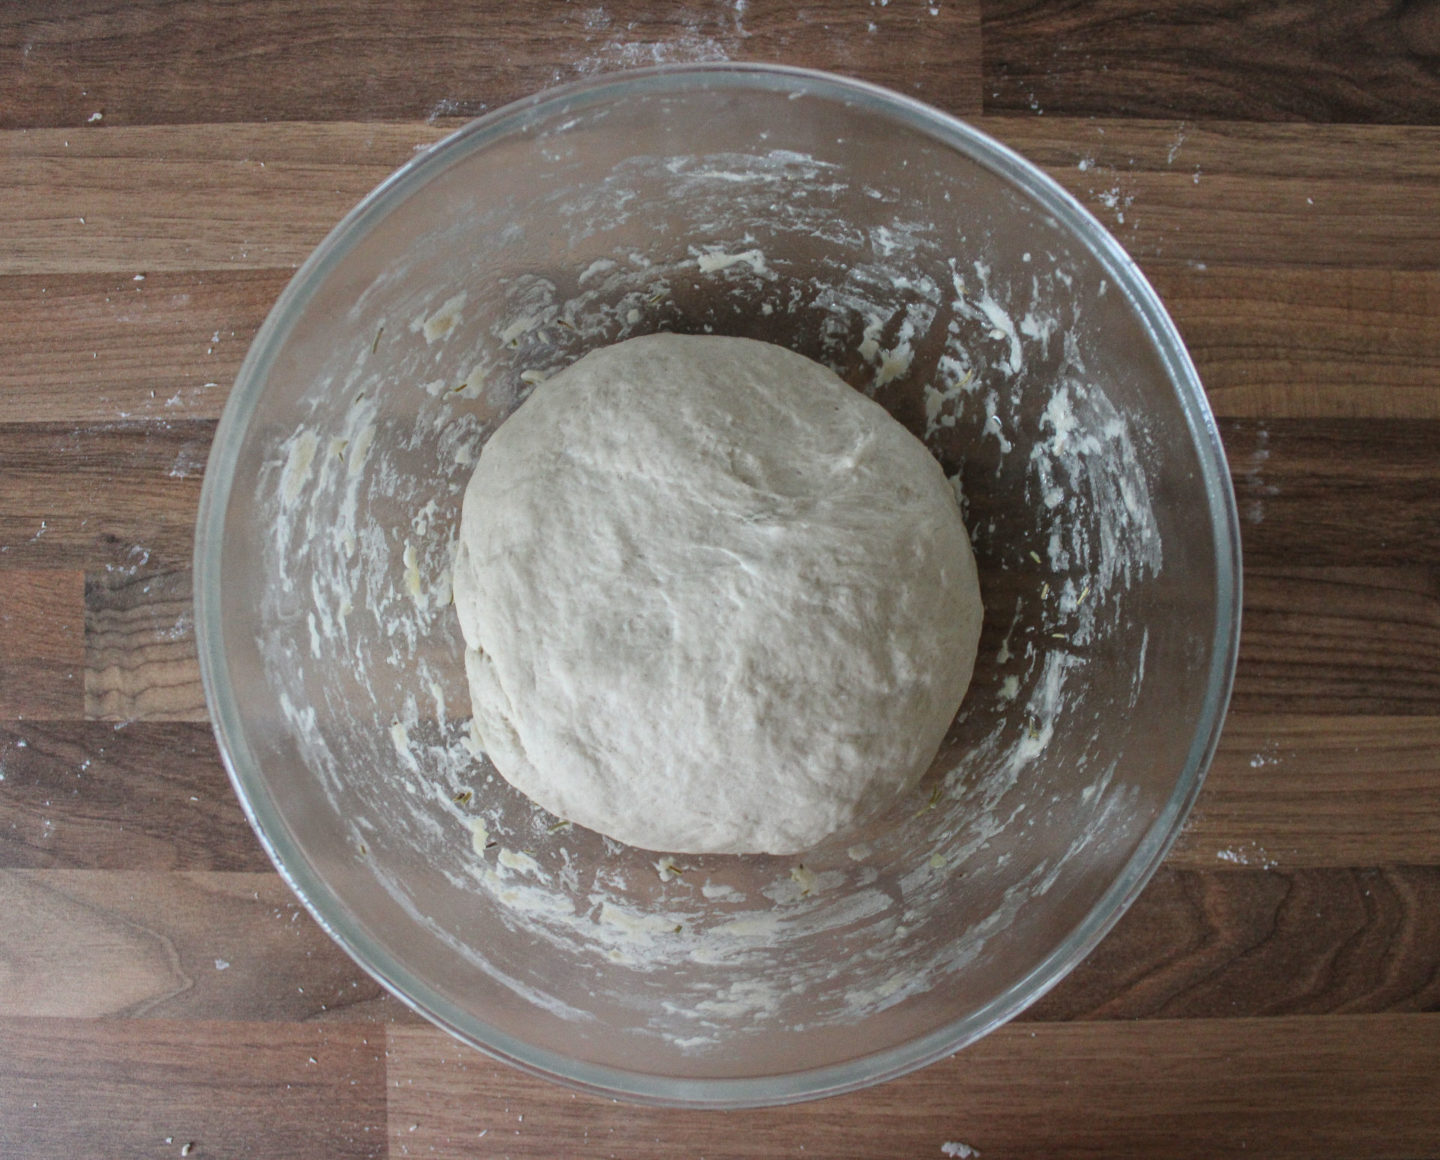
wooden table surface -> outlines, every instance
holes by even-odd
[[[824,1157],[1063,1156],[1440,1157],[1440,5],[1433,0],[1104,0],[1091,4],[985,0],[597,0],[590,4],[139,0],[10,0],[0,21],[0,1152],[14,1157]],[[208,725],[194,656],[190,561],[192,528],[208,447],[240,357],[294,267],[353,203],[412,153],[473,115],[559,81],[657,61],[769,60],[825,68],[889,85],[968,119],[1043,165],[1115,231],[1162,293],[1200,366],[1229,454],[1245,534],[1245,626],[1233,702],[1217,761],[1179,845],[1132,910],[1085,964],[1022,1018],[963,1053],[890,1085],[796,1108],[730,1113],[644,1109],[568,1092],[466,1050],[388,998],[323,935],[271,870],[229,789]]]

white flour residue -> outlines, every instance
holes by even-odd
[[[1238,866],[1256,866],[1268,870],[1279,868],[1279,862],[1270,856],[1263,846],[1252,842],[1238,847],[1217,850],[1217,859]]]
[[[766,274],[770,272],[767,266],[763,252],[758,249],[750,249],[735,253],[726,253],[722,251],[710,251],[697,254],[696,263],[701,273],[711,273],[724,270],[741,263],[747,264],[755,274]]]
[[[682,10],[676,14],[678,26],[661,39],[645,39],[632,36],[633,23],[615,23],[602,5],[584,9],[583,20],[590,37],[613,31],[613,35],[592,52],[574,61],[571,66],[576,74],[585,75],[660,64],[726,61],[743,51],[745,32],[741,24],[744,0],[740,1],[732,24],[714,26],[697,12]]]
[[[308,481],[318,445],[318,440],[312,431],[301,429],[291,439],[287,440],[281,489],[283,503],[287,506],[293,505],[299,496],[302,489]]]
[[[416,319],[412,324],[412,328],[422,333],[427,344],[433,343],[446,337],[460,321],[462,310],[465,304],[467,295],[463,291],[450,298],[434,313],[423,319]]]
[[[1041,358],[1048,357],[1050,337],[1058,330],[1059,320],[1053,315],[1036,315],[1033,311],[1029,311],[1022,318],[1018,326],[1019,333],[1039,344]],[[1033,297],[1039,297],[1038,286]]]
[[[1059,571],[1076,567],[1086,578],[1087,592],[1106,593],[1118,581],[1128,588],[1145,574],[1155,575],[1164,563],[1159,534],[1149,501],[1146,481],[1126,422],[1106,396],[1078,379],[1064,376],[1052,394],[1040,419],[1041,437],[1034,442],[1030,454],[1036,493],[1050,516],[1047,553],[1051,567]],[[1080,627],[1087,635],[1094,624]],[[1078,609],[1078,595],[1071,600]]]
[[[978,260],[971,264],[980,289],[977,295],[973,287],[967,288],[964,276],[952,267],[952,280],[955,291],[954,310],[963,316],[988,325],[987,337],[1005,344],[1007,352],[1006,360],[1002,365],[1010,377],[1018,375],[1023,368],[1024,358],[1021,340],[1010,314],[990,293],[990,267]]]
[[[954,427],[965,396],[973,394],[975,389],[974,370],[950,355],[942,355],[939,361],[939,372],[934,382],[925,384],[926,440],[931,439],[942,427]]]

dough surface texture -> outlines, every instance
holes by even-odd
[[[982,616],[974,559],[953,490],[929,450],[880,407],[817,363],[777,346],[747,339],[658,334],[596,350],[539,386],[486,443],[464,498],[453,585],[477,730],[494,765],[511,783],[552,813],[635,846],[671,852],[796,853],[878,812],[920,779],[934,758],[971,678]]]

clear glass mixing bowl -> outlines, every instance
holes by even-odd
[[[274,862],[323,927],[386,988],[465,1041],[531,1070],[592,1090],[667,1104],[746,1105],[792,1101],[875,1083],[957,1050],[1031,1004],[1087,954],[1138,893],[1176,835],[1212,755],[1227,700],[1238,639],[1240,576],[1233,492],[1200,382],[1158,298],[1116,242],[1072,198],[1026,161],[964,124],[902,96],[833,76],[769,66],[728,65],[640,71],[560,89],[482,117],[406,165],[349,214],[298,272],[253,342],[214,439],[196,535],[196,602],[200,657],[212,718],[236,790]],[[663,858],[609,841],[530,806],[475,751],[448,573],[460,497],[478,448],[534,382],[596,345],[659,329],[739,334],[778,342],[831,365],[924,438],[964,493],[988,614],[974,684],[930,776],[885,819],[798,858]]]

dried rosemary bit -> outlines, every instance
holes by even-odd
[[[1083,588],[1077,599],[1077,605],[1085,600],[1090,591],[1090,587],[1087,583]]]
[[[1042,564],[1041,558],[1036,551],[1032,549],[1028,553],[1030,557],[1037,565]]]
[[[384,327],[382,324],[377,331],[374,339],[372,343],[371,354],[376,353],[381,336],[383,333]]]
[[[661,882],[668,882],[682,877],[689,868],[675,864],[674,856],[664,855],[654,865]]]
[[[1050,587],[1047,581],[1042,583],[1041,598],[1043,600],[1047,598],[1049,593]]]
[[[919,817],[935,809],[938,805],[941,799],[943,792],[943,788],[941,784],[937,783],[932,789],[928,802],[916,813],[915,817]]]
[[[458,805],[467,805],[472,800],[473,794],[471,790],[463,790],[455,794],[451,800]]]
[[[570,828],[573,824],[571,821],[562,819],[551,825],[547,829],[547,833],[555,833],[563,829]]]

